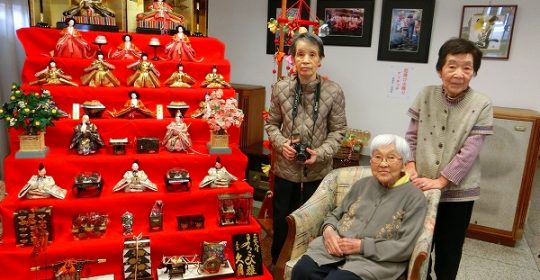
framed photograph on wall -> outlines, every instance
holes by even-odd
[[[277,50],[278,46],[279,38],[279,29],[274,33],[270,32],[267,27],[267,43],[266,54],[275,54]],[[297,8],[290,8],[293,4],[298,4],[298,0],[287,0],[287,17],[296,17],[300,12],[302,19],[309,19],[309,11],[303,6],[301,11]],[[267,19],[270,20],[271,18],[278,19],[281,14],[281,0],[268,0],[268,12]],[[285,35],[287,36],[285,40],[285,53],[288,53],[288,37],[286,33]],[[310,0],[305,1],[309,6]]]
[[[325,45],[357,46],[370,47],[371,43],[374,0],[363,1],[345,0],[341,1],[329,0],[318,0],[317,5],[317,17],[325,23],[327,27],[324,30],[325,34],[321,37]]]
[[[506,5],[490,6],[464,6],[462,15],[460,33],[460,38],[468,39],[476,44],[483,52],[483,58],[490,59],[508,59],[511,45],[515,17],[517,9],[517,5]]]
[[[429,62],[428,61],[430,42],[435,0],[384,0],[382,10],[380,34],[377,59],[379,60],[425,63]]]

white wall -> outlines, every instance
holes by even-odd
[[[436,0],[429,58],[428,64],[377,61],[377,52],[382,4],[381,0],[375,1],[372,43],[370,47],[353,47],[325,46],[326,57],[320,72],[341,85],[346,95],[348,123],[349,127],[369,130],[372,134],[391,133],[403,135],[409,122],[406,112],[417,92],[424,86],[430,84],[441,84],[435,69],[438,49],[449,37],[458,37],[463,5],[491,5],[514,4],[518,6],[509,60],[483,60],[477,77],[471,82],[471,86],[491,97],[495,106],[523,108],[540,111],[540,90],[537,86],[539,78],[540,54],[538,54],[540,42],[540,0],[488,1]],[[267,105],[271,93],[270,86],[274,80],[272,56],[265,53],[266,47],[267,0],[209,0],[209,35],[221,39],[227,45],[226,56],[230,59],[232,67],[231,80],[236,83],[259,84],[267,87]],[[392,69],[405,66],[411,67],[408,98],[390,98],[387,94],[390,84]]]

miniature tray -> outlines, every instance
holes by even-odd
[[[158,269],[156,270],[157,274],[157,280],[182,279],[198,279],[211,277],[227,275],[234,274],[234,271],[231,266],[231,265],[228,259],[225,266],[222,266],[219,272],[211,274],[204,271],[198,271],[198,264],[188,264],[188,268],[186,272],[183,276],[174,276],[171,278],[169,278],[169,275],[165,273],[166,268]]]

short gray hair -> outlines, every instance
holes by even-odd
[[[294,36],[292,40],[292,42],[289,48],[289,54],[293,56],[293,58],[296,54],[297,45],[299,41],[305,41],[317,46],[320,58],[324,58],[325,57],[324,50],[324,45],[322,39],[316,35],[310,32],[306,32],[304,33],[300,33]]]
[[[398,135],[388,134],[381,134],[373,138],[370,144],[371,153],[376,150],[383,146],[389,145],[393,144],[395,146],[396,150],[400,155],[403,159],[403,162],[406,163],[410,158],[410,148],[406,140]]]

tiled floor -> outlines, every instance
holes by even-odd
[[[538,257],[538,252],[533,253],[528,245],[526,240],[522,239],[515,247],[509,247],[472,239],[467,239],[465,244],[457,280],[492,280],[496,279],[513,280],[540,280],[540,264],[537,263]]]
[[[509,247],[472,239],[467,239],[464,246],[463,253],[457,280],[521,280],[540,280],[540,165],[537,166],[535,179],[532,191],[528,217],[525,227],[525,237],[517,243],[516,247]]]

